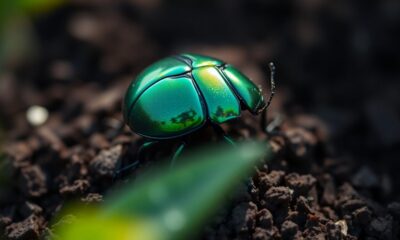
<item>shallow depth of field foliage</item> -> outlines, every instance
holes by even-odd
[[[111,193],[105,200],[103,204],[94,208],[76,207],[72,208],[72,215],[66,215],[69,220],[70,224],[57,224],[55,235],[64,240],[91,239],[106,240],[110,239],[153,240],[187,239],[198,231],[209,217],[218,209],[223,208],[224,201],[231,195],[240,181],[246,181],[246,177],[263,157],[265,153],[269,154],[269,149],[265,143],[241,143],[238,147],[222,146],[204,149],[179,160],[179,164],[172,169],[168,167],[161,167],[146,174],[138,179]]]

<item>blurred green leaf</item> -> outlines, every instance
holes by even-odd
[[[52,239],[67,240],[86,240],[90,239],[101,240],[159,240],[165,239],[163,237],[154,224],[150,221],[146,221],[143,219],[136,219],[133,217],[129,218],[119,217],[110,217],[108,218],[100,217],[99,210],[90,210],[86,209],[81,211],[77,218],[71,220],[66,223],[64,220],[62,225],[56,227],[56,234]]]
[[[166,240],[172,240],[187,239],[199,230],[202,225],[222,204],[235,188],[249,173],[266,152],[270,155],[270,150],[265,143],[243,143],[234,148],[230,146],[208,148],[180,160],[180,164],[171,170],[166,167],[161,168],[150,173],[133,183],[113,193],[98,210],[87,214],[70,224],[60,228],[56,233],[64,240],[89,239],[84,237],[97,235],[95,239]]]
[[[18,8],[28,13],[41,13],[50,11],[61,5],[67,1],[65,0],[18,0],[16,1],[15,1]]]
[[[4,1],[0,1],[0,15],[7,16],[18,14],[30,15],[48,12],[58,7],[67,2],[67,0],[2,0]]]
[[[0,3],[0,72],[6,70],[19,63],[27,59],[32,58],[32,54],[36,51],[37,47],[34,31],[32,25],[32,16],[48,12],[66,3],[66,0],[1,0]]]
[[[37,48],[37,44],[35,36],[31,23],[28,19],[21,16],[15,16],[12,18],[7,18],[8,22],[0,30],[0,70],[4,70],[2,68],[9,70],[20,63],[33,58],[36,54]]]

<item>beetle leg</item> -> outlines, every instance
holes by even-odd
[[[233,146],[236,146],[236,144],[234,140],[230,137],[226,135],[223,136],[223,137],[225,140],[227,142]]]
[[[260,121],[260,126],[261,130],[265,133],[267,133],[267,112],[265,107],[262,111]]]
[[[119,159],[116,169],[113,175],[113,180],[115,180],[121,173],[134,168],[140,163],[141,156],[143,151],[152,145],[156,143],[158,143],[158,141],[151,141],[143,143],[140,147],[139,147],[136,159],[134,162],[124,167],[120,168],[122,163]]]
[[[277,127],[278,128],[283,123],[284,119],[284,118],[281,114],[277,114],[277,116],[275,116],[271,122],[267,124],[266,120],[263,119],[263,116],[260,124],[262,129],[265,134],[269,135],[275,131]]]
[[[178,157],[179,157],[183,150],[186,145],[186,142],[183,141],[179,146],[175,152],[172,158],[170,166],[172,169],[175,164]]]
[[[234,140],[226,134],[226,133],[222,128],[220,125],[214,124],[212,125],[217,134],[222,137],[225,141],[233,146],[236,146],[236,144]]]

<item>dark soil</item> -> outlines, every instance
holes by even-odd
[[[0,189],[0,230],[7,239],[35,239],[52,234],[51,220],[69,200],[78,199],[87,203],[100,202],[111,187],[170,156],[177,142],[165,142],[145,153],[139,168],[114,182],[112,176],[118,162],[128,164],[134,158],[144,139],[132,133],[123,123],[121,113],[121,99],[131,79],[144,67],[160,57],[183,51],[198,52],[218,57],[237,66],[267,90],[266,62],[274,60],[277,66],[278,91],[269,112],[268,120],[271,133],[267,137],[259,128],[259,117],[243,114],[242,118],[222,126],[235,140],[258,139],[268,140],[276,153],[273,161],[260,168],[248,182],[237,187],[239,192],[203,230],[200,239],[399,239],[400,205],[399,149],[400,145],[399,49],[400,5],[395,1],[382,1],[378,3],[349,1],[331,4],[314,1],[219,1],[183,2],[135,1],[131,4],[78,0],[54,12],[36,18],[33,24],[37,37],[39,56],[33,61],[9,64],[0,77],[0,115],[6,134],[4,149],[6,160],[1,166],[6,181]],[[34,104],[45,106],[50,112],[50,118],[42,127],[32,127],[25,118],[27,108]],[[209,128],[191,135],[190,149],[218,139]]]

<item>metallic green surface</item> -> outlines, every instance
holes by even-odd
[[[186,72],[190,71],[190,67],[184,63],[172,57],[169,57],[164,59],[160,60],[153,64],[148,67],[143,71],[140,74],[129,86],[124,99],[124,117],[126,118],[132,105],[136,100],[141,93],[147,88],[164,77],[176,75]]]
[[[195,68],[206,66],[219,66],[224,64],[223,62],[217,59],[211,57],[199,55],[197,54],[182,54],[180,55],[190,59],[192,62],[192,67]]]
[[[227,66],[223,71],[233,87],[234,87],[239,96],[247,107],[251,112],[256,113],[264,107],[265,105],[264,99],[261,90],[251,81],[243,74],[235,68],[231,66]]]
[[[183,77],[167,78],[163,79],[153,85],[141,94],[134,105],[127,122],[133,131],[141,135],[153,138],[171,138],[186,134],[199,128],[205,121],[206,117],[197,92],[192,79],[182,76]]]
[[[154,139],[162,139],[173,138],[185,135],[200,128],[208,119],[212,122],[218,124],[240,116],[241,106],[245,107],[254,114],[258,113],[265,105],[261,90],[242,73],[230,65],[226,65],[221,61],[210,57],[194,54],[182,54],[178,56],[163,59],[146,68],[130,85],[126,93],[123,106],[124,119],[134,132],[146,137]]]
[[[202,68],[193,69],[192,73],[195,80],[201,92],[204,97],[207,107],[208,115],[212,122],[217,123],[222,123],[229,120],[240,116],[240,104],[234,93],[227,84],[224,79],[221,75],[219,71],[214,67],[200,67]]]

